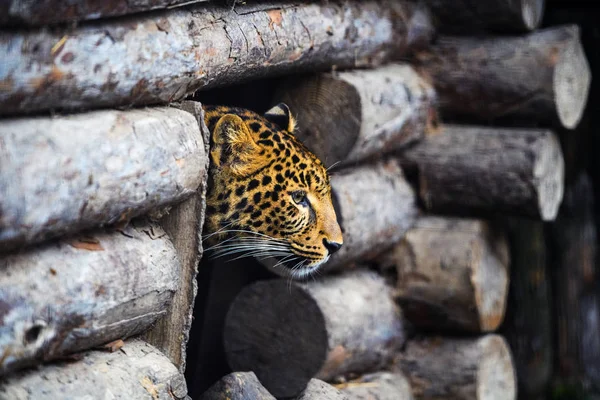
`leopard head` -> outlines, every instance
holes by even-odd
[[[277,260],[276,267],[283,266],[291,277],[304,278],[314,272],[330,258],[343,244],[342,234],[332,202],[330,182],[328,172],[319,159],[293,136],[295,121],[286,105],[280,104],[261,116],[249,110],[236,108],[205,106],[205,122],[211,134],[210,166],[207,199],[206,233],[214,254],[248,256]]]

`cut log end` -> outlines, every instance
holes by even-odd
[[[489,335],[480,339],[478,343],[481,353],[481,362],[477,371],[477,399],[486,400],[515,399],[516,378],[511,355],[510,350],[506,342],[501,336],[495,335]]]
[[[558,210],[563,198],[564,190],[564,161],[559,141],[556,136],[548,132],[544,141],[542,141],[537,154],[533,172],[535,178],[533,182],[537,186],[536,191],[538,194],[538,201],[540,216],[543,221],[552,221],[557,217]]]
[[[589,89],[591,80],[591,74],[589,65],[580,41],[575,39],[564,50],[559,59],[556,66],[553,78],[553,82],[555,93],[555,100],[559,119],[563,126],[569,129],[574,129],[580,121],[587,102]],[[573,28],[576,32],[573,36],[578,39],[579,33],[577,29]]]
[[[537,28],[540,24],[543,14],[545,4],[545,0],[523,0],[520,2],[521,8],[521,12],[523,24],[527,30],[533,30]]]
[[[304,290],[294,285],[290,286],[277,280],[259,282],[244,289],[233,302],[225,322],[224,343],[229,365],[234,370],[252,370],[271,394],[277,397],[285,397],[299,394],[311,378],[317,374],[326,356],[328,341],[323,314],[315,300]]]

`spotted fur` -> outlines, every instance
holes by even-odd
[[[211,134],[209,185],[207,196],[207,214],[205,226],[213,251],[216,255],[231,254],[278,260],[276,264],[289,268],[293,277],[303,277],[309,275],[328,260],[329,256],[341,247],[343,239],[332,203],[329,176],[321,161],[294,137],[295,122],[287,106],[281,103],[261,116],[249,110],[219,106],[205,106],[205,122]]]

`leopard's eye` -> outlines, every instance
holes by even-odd
[[[293,201],[297,204],[306,204],[306,200],[307,200],[306,196],[306,192],[299,190],[300,191],[296,191],[291,194],[292,198]]]

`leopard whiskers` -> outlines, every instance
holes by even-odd
[[[236,235],[219,243],[207,249],[213,258],[234,255],[238,255],[235,259],[247,257],[263,258],[276,257],[285,257],[292,254],[289,244],[283,240],[277,239],[261,233],[239,229],[226,229],[219,232],[224,234],[231,233]]]

